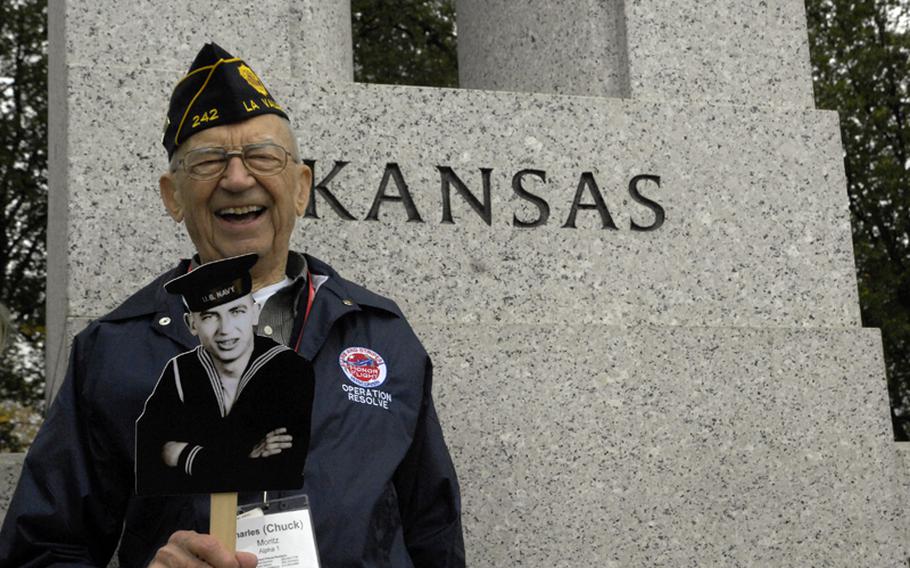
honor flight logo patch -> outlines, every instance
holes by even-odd
[[[339,357],[339,364],[345,375],[355,386],[345,383],[341,383],[341,388],[349,400],[354,403],[381,408],[388,411],[392,402],[392,395],[377,388],[385,382],[387,375],[387,365],[381,356],[373,350],[361,347],[351,347],[343,350]]]
[[[378,387],[385,381],[387,373],[386,365],[382,357],[374,351],[366,348],[358,347],[350,347],[342,352],[339,357],[339,363],[345,375],[355,384],[361,387],[368,388]]]

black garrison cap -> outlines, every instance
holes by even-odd
[[[194,134],[211,127],[239,122],[263,114],[275,114],[287,119],[288,117],[281,106],[276,102],[255,72],[239,58],[233,56],[216,44],[208,43],[199,51],[187,75],[180,80],[174,89],[169,105],[164,133],[163,143],[170,159],[179,145]]]
[[[252,289],[252,280],[249,272],[258,259],[258,254],[252,253],[202,264],[186,274],[171,280],[165,284],[166,292],[182,295],[187,306],[191,312],[201,312],[229,302],[249,294]]]

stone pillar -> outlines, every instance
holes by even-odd
[[[669,3],[659,0],[581,0],[573,2],[550,2],[546,0],[457,0],[460,86],[468,88],[540,93],[553,93],[671,101],[691,100],[765,105],[814,107],[803,2],[784,0],[759,3],[685,0]]]
[[[762,106],[814,108],[814,103],[804,4],[803,0],[774,0],[754,2],[731,2],[727,0],[687,0],[668,2],[657,0],[627,0],[625,14],[629,64],[630,94],[631,98],[674,102],[687,100]]]
[[[322,81],[353,81],[353,65],[350,0],[290,0],[289,4],[288,43],[292,74],[297,77],[306,76]]]
[[[626,59],[625,22],[622,0],[586,0],[575,2],[553,2],[542,0],[457,0],[459,84],[464,88],[526,92],[618,97],[629,96],[629,79]]]

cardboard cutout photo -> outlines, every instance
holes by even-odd
[[[184,319],[192,334],[198,337],[201,345],[168,361],[136,424],[136,494],[174,494],[301,489],[307,454],[314,392],[312,365],[289,348],[254,333],[260,311],[251,294],[252,283],[249,271],[259,258],[254,253],[204,264],[164,285],[167,292],[182,295],[188,311]]]

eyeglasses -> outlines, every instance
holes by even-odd
[[[220,177],[226,170],[230,159],[235,156],[240,157],[245,167],[253,174],[264,176],[275,175],[283,171],[291,154],[283,147],[273,143],[258,143],[243,146],[238,150],[229,151],[222,147],[198,148],[187,153],[177,164],[178,168],[182,167],[186,174],[193,179],[204,181]],[[294,158],[290,158],[294,163],[298,162]]]

